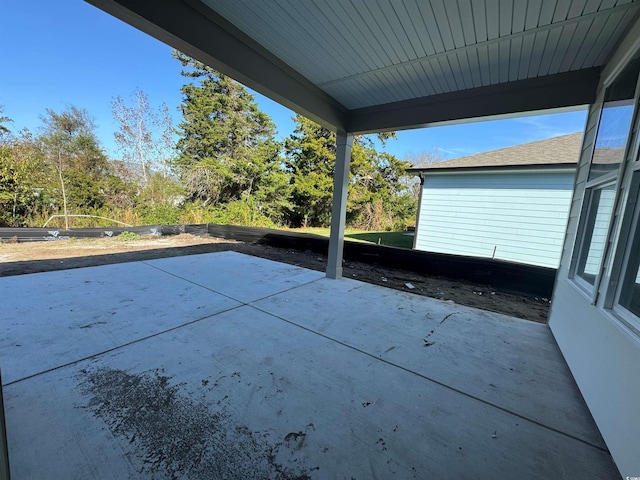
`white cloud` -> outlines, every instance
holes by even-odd
[[[558,114],[539,116],[523,117],[515,119],[515,123],[522,129],[517,136],[522,143],[559,136],[581,131],[584,125],[585,112],[574,112],[571,114]]]

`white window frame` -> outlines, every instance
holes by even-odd
[[[621,304],[620,299],[625,287],[624,281],[629,267],[634,267],[634,274],[637,267],[630,264],[633,243],[640,234],[640,72],[638,72],[633,107],[633,115],[622,160],[618,169],[586,183],[578,232],[576,238],[570,271],[570,277],[574,285],[591,300],[592,305],[600,309],[640,342],[640,316]],[[578,276],[575,272],[585,241],[585,229],[588,219],[593,189],[601,188],[615,181],[616,186],[614,204],[598,275],[593,286]],[[599,118],[594,145],[594,150],[600,123]],[[632,279],[638,278],[632,275]]]
[[[614,244],[615,218],[627,219],[626,207],[620,216],[619,213],[620,204],[621,192],[630,155],[630,148],[633,152],[631,158],[635,159],[637,155],[638,135],[638,126],[640,114],[639,102],[640,86],[640,75],[637,76],[633,102],[632,119],[630,123],[623,156],[617,169],[594,179],[589,182],[588,178],[592,165],[601,124],[602,116],[605,106],[617,101],[603,103],[600,109],[598,122],[592,148],[580,215],[568,277],[573,283],[590,301],[592,305],[596,305],[602,288],[604,286],[607,299],[612,306],[610,292],[613,280],[610,280],[607,285],[602,285],[607,267],[607,261],[612,251],[625,249],[614,248],[622,243],[622,237]],[[612,210],[608,225],[606,239],[596,277],[593,285],[578,275],[577,268],[585,247],[587,220],[591,212],[591,199],[594,191],[605,187],[615,182],[615,191]],[[610,279],[617,279],[619,275],[625,275],[622,269],[615,275],[611,275]],[[614,84],[618,77],[616,77],[605,87],[605,91]],[[620,70],[620,74],[627,68],[628,64]],[[622,268],[625,264],[620,261],[618,265]]]
[[[624,166],[626,162],[629,140],[626,141],[625,151],[619,166],[616,170],[586,182],[582,202],[582,208],[579,220],[579,226],[576,237],[569,273],[569,277],[584,295],[589,299],[592,304],[596,304],[605,268],[605,262],[611,247],[611,239],[614,228],[614,220],[618,204]],[[593,192],[615,183],[613,205],[608,225],[605,243],[596,276],[593,285],[588,282],[577,273],[577,268],[586,246],[586,225],[591,212]],[[595,146],[600,125],[599,120],[597,128],[589,166],[590,171],[595,150]],[[634,101],[634,119],[637,114],[637,97]],[[635,120],[631,121],[629,136],[633,132]],[[602,113],[601,109],[600,118]]]
[[[619,177],[618,172],[613,172],[596,179],[586,186],[583,201],[583,209],[580,220],[581,226],[578,237],[579,239],[573,261],[571,271],[571,277],[574,282],[589,298],[592,303],[595,303],[597,299],[597,293],[604,271],[605,259],[607,254],[617,200],[617,194],[619,190]],[[613,204],[607,227],[605,242],[593,284],[590,283],[579,274],[577,270],[583,255],[588,255],[588,251],[584,250],[588,248],[587,239],[593,239],[587,236],[587,225],[591,223],[593,205],[592,200],[595,191],[603,189],[611,185],[614,185],[614,195]],[[593,220],[595,223],[595,213]]]
[[[624,196],[625,200],[623,205],[624,211],[621,217],[622,228],[619,235],[617,243],[618,247],[611,270],[611,277],[608,285],[603,307],[610,310],[617,319],[638,336],[640,336],[640,318],[620,303],[620,299],[624,286],[624,282],[632,253],[632,246],[636,236],[640,234],[637,230],[640,222],[640,159],[638,159],[640,140],[640,135],[636,129],[632,156],[633,160],[628,169],[626,191]]]

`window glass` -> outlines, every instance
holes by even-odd
[[[631,254],[622,286],[619,303],[640,318],[640,238],[638,226],[636,226],[636,230],[632,247]]]
[[[625,149],[630,131],[631,122],[633,117],[635,90],[640,66],[640,58],[635,58],[607,89],[605,95],[604,103],[599,124],[588,180],[591,181],[611,172],[615,172],[624,158]]]
[[[620,102],[613,104],[605,105],[603,109],[591,166],[589,174],[589,181],[617,170],[624,157],[624,153],[633,112],[633,100],[629,100],[628,104]]]
[[[577,265],[576,274],[592,285],[595,285],[595,281],[599,271],[603,256],[607,239],[608,228],[613,210],[615,191],[615,184],[611,183],[600,188],[594,189],[590,195],[587,218],[586,219],[584,243],[581,250]]]
[[[625,308],[640,318],[640,219],[636,217],[640,214],[640,204],[636,203],[635,222],[635,231],[630,232],[629,238],[632,239],[630,247],[628,247],[628,257],[622,278],[618,303]],[[637,191],[640,181],[640,171],[635,171],[631,187]],[[637,196],[634,201],[637,202]]]

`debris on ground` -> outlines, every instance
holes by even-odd
[[[52,242],[0,243],[0,277],[64,269],[85,267],[135,261],[142,261],[183,255],[233,251],[324,272],[327,260],[325,256],[318,253],[279,248],[255,243],[245,243],[226,239],[181,234],[176,236],[142,237],[140,241],[118,242],[112,238],[94,239],[80,239],[69,242]],[[407,283],[421,286],[410,290],[412,294],[430,297],[447,302],[491,311],[546,324],[550,305],[549,298],[531,295],[515,294],[466,281],[434,276],[411,271],[383,267],[377,264],[351,260],[344,263],[344,277],[356,278],[361,281],[407,292]],[[483,296],[472,292],[488,292]]]

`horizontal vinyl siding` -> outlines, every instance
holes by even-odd
[[[426,176],[424,181],[415,249],[425,251],[492,258],[556,268],[559,262],[569,212],[574,177],[573,173],[555,173],[461,174]]]

